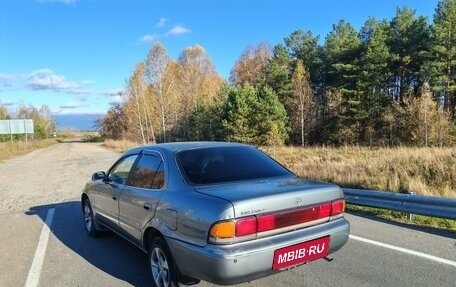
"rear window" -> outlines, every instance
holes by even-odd
[[[265,154],[257,149],[252,147],[242,146],[236,147],[223,147],[203,148],[181,151],[176,156],[177,161],[184,176],[190,184],[209,184],[254,179],[292,175],[289,171]]]

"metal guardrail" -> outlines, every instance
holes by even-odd
[[[346,196],[346,202],[350,204],[391,210],[413,214],[417,214],[448,219],[456,219],[456,199],[443,198],[437,197],[422,196],[410,194],[365,190],[343,188],[343,190]]]

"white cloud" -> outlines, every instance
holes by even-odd
[[[7,74],[0,74],[0,83],[7,85],[12,85],[12,81],[16,78],[15,76]]]
[[[70,90],[73,94],[77,90],[85,87],[94,82],[91,81],[84,81],[80,83],[73,82],[66,80],[64,76],[59,75],[55,74],[52,70],[48,69],[41,69],[28,74],[26,86],[34,90],[55,90],[53,91]]]
[[[88,96],[80,96],[76,99],[80,102],[83,103],[84,102],[88,102]]]
[[[74,109],[79,107],[80,106],[78,102],[70,102],[59,106],[60,109]]]
[[[156,40],[157,38],[156,34],[150,35],[151,34],[147,34],[145,35],[140,38],[140,42],[152,42]]]
[[[77,2],[77,0],[37,0],[38,3],[62,3],[68,5],[72,4]]]
[[[12,75],[4,74],[0,74],[0,92],[4,90],[8,89],[12,87],[14,82],[16,79],[16,77]]]
[[[95,93],[95,91],[93,90],[76,89],[75,89],[72,89],[67,91],[68,94],[77,95],[90,95]]]
[[[116,89],[101,91],[100,94],[103,95],[112,97],[116,97],[120,95],[118,94],[122,94],[123,90],[123,89],[118,88],[120,89]]]
[[[94,84],[96,82],[92,80],[85,80],[81,82],[81,85],[85,86],[89,86]]]
[[[14,103],[13,102],[0,100],[0,107],[9,107],[14,106]]]
[[[166,22],[170,21],[169,20],[163,17],[159,19],[159,22],[154,26],[158,28],[161,27],[165,26]]]
[[[175,36],[192,33],[191,32],[191,30],[186,27],[182,25],[175,25],[164,34],[156,34],[158,33],[150,34],[145,34],[144,36],[140,37],[139,42],[142,43],[148,43],[157,41],[158,39],[163,37],[164,36]],[[157,23],[155,25],[156,30],[163,27],[170,26],[172,25],[167,25],[168,21],[169,23],[169,19],[162,17],[161,17]]]
[[[191,30],[181,25],[177,25],[172,28],[172,29],[168,31],[166,35],[168,36],[172,36],[186,34],[191,33]]]
[[[123,101],[122,97],[119,95],[116,96],[115,95],[109,103],[109,105],[114,106],[118,104],[121,104]]]

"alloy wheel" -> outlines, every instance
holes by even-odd
[[[168,262],[166,257],[163,251],[160,248],[156,247],[152,250],[150,258],[151,262],[151,270],[153,278],[157,287],[166,287],[170,286],[170,272]]]

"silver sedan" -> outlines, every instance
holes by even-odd
[[[214,142],[187,142],[159,144],[137,147],[123,154],[107,172],[96,172],[85,186],[81,198],[86,229],[89,236],[96,236],[102,231],[109,229],[120,235],[148,254],[149,267],[156,286],[174,286],[195,284],[202,280],[222,285],[230,285],[257,279],[315,260],[324,259],[331,261],[330,254],[338,250],[349,240],[349,224],[343,217],[345,206],[343,191],[336,185],[301,179],[255,147],[243,144]]]

